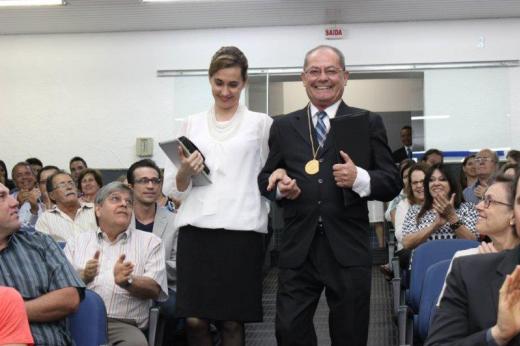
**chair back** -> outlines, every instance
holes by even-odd
[[[427,270],[431,265],[443,260],[450,259],[451,261],[456,251],[477,247],[480,243],[474,240],[454,239],[447,239],[445,240],[433,240],[422,244],[414,250],[411,263],[410,286],[406,302],[409,307],[416,312],[418,311],[423,287],[424,276],[425,276]]]
[[[424,285],[421,296],[418,317],[418,335],[421,340],[425,340],[428,334],[430,323],[430,319],[433,315],[432,312],[436,307],[437,301],[445,281],[446,275],[450,265],[451,261],[450,259],[435,263],[428,268],[424,277]]]
[[[98,294],[91,290],[85,288],[85,296],[83,300],[80,304],[79,309],[68,317],[70,331],[76,346],[93,346],[108,345],[107,314],[104,302]]]

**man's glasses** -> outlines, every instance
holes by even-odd
[[[333,67],[329,67],[323,70],[322,70],[318,68],[311,68],[303,72],[309,77],[315,79],[320,77],[323,71],[327,77],[332,78],[337,78],[342,71],[343,73],[343,69]]]
[[[75,186],[74,182],[71,180],[72,181],[63,182],[59,183],[54,186],[54,189],[60,189],[64,190],[68,188],[74,188]]]
[[[146,178],[143,178],[135,180],[135,184],[143,185],[147,185],[151,182],[153,185],[157,185],[161,184],[162,180],[163,179],[157,178],[150,178],[152,179]]]
[[[482,201],[485,208],[488,209],[492,203],[503,205],[511,207],[512,205],[508,203],[497,201],[493,199],[490,195],[486,195]]]

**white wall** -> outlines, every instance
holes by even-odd
[[[193,107],[174,103],[180,91],[172,78],[156,78],[156,71],[160,69],[206,69],[211,56],[221,45],[235,45],[243,49],[249,59],[251,67],[290,67],[301,66],[305,51],[318,44],[331,43],[344,51],[347,57],[347,64],[378,64],[520,59],[520,19],[504,20],[366,24],[346,25],[345,40],[325,42],[320,26],[230,29],[214,30],[99,34],[0,36],[0,158],[5,160],[9,166],[29,156],[38,156],[46,163],[52,163],[65,167],[72,155],[82,155],[93,168],[120,168],[129,166],[136,158],[134,154],[135,137],[148,136],[161,140],[171,137],[174,116],[180,116]],[[520,101],[519,87],[520,73],[517,68],[510,77],[512,102],[511,111],[513,130],[520,130]],[[190,102],[201,104],[192,111],[204,110],[210,95],[201,96],[203,91],[183,89],[185,93],[200,97],[200,103],[195,96]],[[479,36],[485,36],[486,48],[476,48]],[[156,146],[155,158],[161,165],[164,157]],[[520,138],[515,145],[520,148]]]

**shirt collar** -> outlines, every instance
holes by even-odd
[[[129,226],[125,231],[121,233],[117,236],[115,242],[113,243],[117,243],[122,240],[125,241],[127,241],[131,235],[131,229]],[[97,238],[101,240],[104,240],[109,241],[109,240],[105,233],[98,227],[96,231]]]
[[[343,101],[340,99],[335,103],[323,110],[327,113],[327,116],[331,119],[335,117],[340,104]],[[310,109],[312,117],[315,118],[317,113],[321,111],[317,107],[311,103],[310,104]]]
[[[78,210],[82,211],[85,209],[90,209],[94,207],[94,204],[92,203],[84,202],[80,201],[80,208],[79,206]],[[50,210],[49,208],[49,212],[59,213],[63,213],[64,212],[60,209],[58,207],[55,203]]]

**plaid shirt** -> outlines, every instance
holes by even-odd
[[[49,292],[68,287],[77,287],[82,299],[84,291],[84,285],[73,268],[67,260],[59,246],[47,235],[37,232],[30,232],[19,230],[11,236],[7,247],[0,251],[0,285],[16,288],[25,301],[37,298]],[[72,345],[72,340],[66,325],[66,319],[43,323],[34,322],[29,325],[36,345]]]

